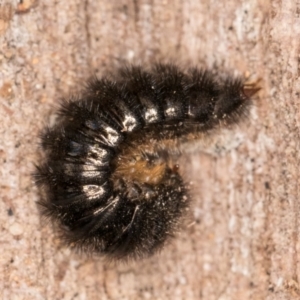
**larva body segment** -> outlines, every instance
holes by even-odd
[[[160,64],[149,70],[136,67],[121,69],[115,81],[104,79],[91,81],[79,100],[64,101],[59,112],[59,122],[52,128],[45,131],[42,137],[42,145],[46,152],[45,162],[38,167],[37,182],[42,185],[46,197],[40,201],[44,213],[60,224],[62,236],[68,243],[85,250],[104,254],[116,258],[142,257],[150,255],[160,248],[176,230],[181,216],[188,207],[189,200],[186,187],[176,167],[170,165],[169,160],[172,145],[185,140],[189,134],[208,131],[223,123],[237,122],[250,105],[249,97],[244,93],[243,84],[240,80],[229,79],[224,81],[214,80],[210,72],[191,68],[186,74],[173,65]]]

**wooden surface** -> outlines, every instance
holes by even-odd
[[[300,78],[300,2],[295,0],[207,1],[194,0],[174,1],[160,0],[110,1],[72,0],[68,1],[0,0],[0,159],[1,163],[0,202],[0,295],[5,299],[186,299],[225,300],[270,299],[300,299],[299,166]],[[188,181],[192,181],[192,206],[189,224],[159,255],[143,261],[117,265],[106,263],[100,258],[76,254],[61,246],[50,224],[41,219],[35,203],[39,195],[30,177],[34,163],[39,159],[38,134],[49,120],[59,98],[80,89],[86,78],[95,73],[101,75],[126,63],[149,63],[161,60],[172,60],[185,65],[214,66],[261,80],[262,89],[252,109],[249,121],[237,128],[222,133],[219,143],[210,149],[195,149],[180,160],[180,169]]]

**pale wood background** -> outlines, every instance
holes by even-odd
[[[300,37],[300,2],[295,0],[229,0],[225,1],[209,0],[114,0],[106,1],[78,0],[58,1],[42,0],[0,0],[0,159],[1,163],[0,240],[0,295],[5,299],[201,299],[209,300],[286,299],[300,299],[299,167],[300,155],[299,149]],[[38,159],[38,133],[47,123],[59,98],[81,88],[83,81],[95,72],[100,75],[125,63],[148,62],[171,59],[187,65],[215,66],[261,80],[262,90],[256,100],[248,123],[221,135],[219,148],[197,149],[180,160],[180,168],[193,183],[192,193],[193,201],[189,225],[159,255],[140,262],[117,265],[109,265],[99,258],[81,256],[61,246],[50,225],[41,219],[35,203],[38,193],[29,175]]]

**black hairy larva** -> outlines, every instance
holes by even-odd
[[[61,235],[68,244],[87,251],[105,254],[114,258],[135,258],[150,255],[160,248],[177,229],[180,218],[188,206],[189,199],[186,186],[178,172],[178,165],[170,163],[170,158],[176,151],[176,147],[181,143],[191,140],[204,133],[208,134],[220,124],[236,123],[248,110],[251,96],[258,90],[254,87],[245,85],[242,80],[230,77],[225,79],[215,78],[211,72],[194,68],[184,72],[172,64],[158,64],[148,70],[135,66],[121,69],[114,78],[92,79],[78,99],[73,99],[63,102],[59,111],[56,125],[45,130],[42,135],[42,145],[46,154],[45,161],[37,167],[36,180],[42,187],[44,195],[39,203],[43,208],[43,212],[59,224]]]

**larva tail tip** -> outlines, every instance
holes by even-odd
[[[262,88],[260,85],[261,80],[259,80],[255,82],[246,82],[243,86],[243,92],[246,97],[249,98],[253,96],[259,92]]]

